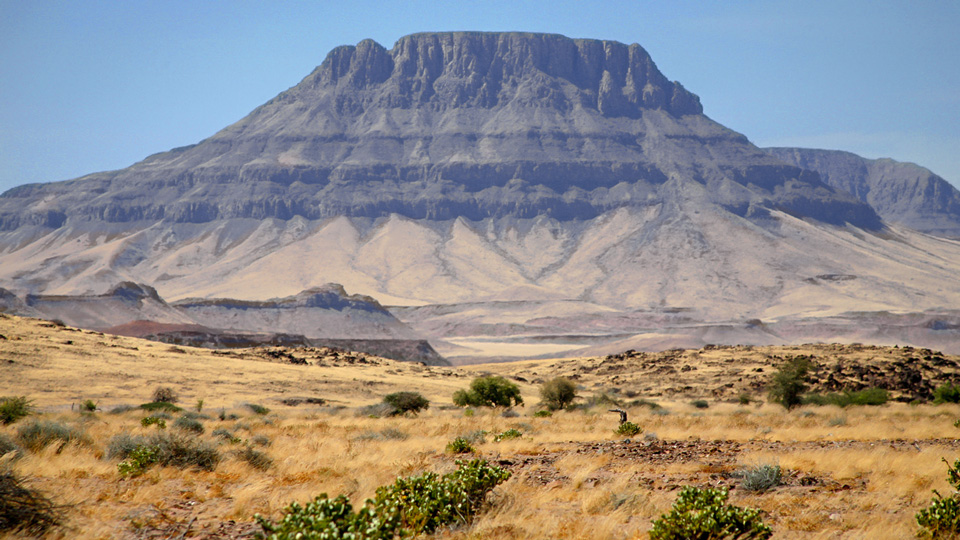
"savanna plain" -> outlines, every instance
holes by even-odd
[[[260,530],[255,514],[277,521],[291,502],[305,503],[322,493],[348,496],[356,508],[399,477],[455,471],[457,460],[480,458],[512,474],[490,492],[474,519],[438,529],[431,537],[450,539],[586,538],[591,539],[648,538],[652,522],[669,511],[683,486],[727,488],[730,504],[757,509],[775,538],[912,538],[918,534],[916,513],[930,504],[934,489],[945,496],[952,493],[945,462],[960,459],[960,404],[933,402],[930,390],[960,381],[960,358],[924,349],[859,345],[813,345],[782,347],[718,347],[650,353],[627,351],[611,356],[436,368],[331,349],[264,348],[222,351],[192,348],[91,332],[35,319],[0,316],[0,396],[27,398],[32,414],[0,427],[3,469],[21,480],[23,486],[50,499],[61,522],[39,534],[45,538],[120,539],[253,537]],[[803,404],[789,409],[767,399],[777,367],[799,356],[810,361],[807,392],[828,395],[872,388],[886,388],[882,405]],[[125,447],[159,434],[209,452],[191,463],[136,467]],[[456,407],[451,396],[482,376],[500,376],[517,386],[524,404],[511,407]],[[578,397],[569,408],[546,413],[539,405],[542,384],[560,376],[574,383]],[[382,399],[395,392],[417,392],[429,401],[429,409],[391,416]],[[32,444],[27,427],[38,424],[57,425],[63,435],[47,444]],[[779,478],[762,490],[744,484],[750,471],[779,469]],[[642,431],[632,435],[617,434],[619,415],[609,410],[621,408]],[[157,389],[170,392],[175,407],[140,407],[154,401]],[[449,446],[459,437],[469,444],[458,455]],[[23,537],[22,530],[0,535],[4,539]]]

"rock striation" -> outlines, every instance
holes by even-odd
[[[836,189],[851,193],[861,201],[870,205],[884,220],[903,225],[922,232],[950,238],[960,238],[960,192],[948,182],[928,169],[912,163],[904,163],[889,159],[868,159],[849,152],[816,149],[780,147],[763,149],[772,155],[790,164],[818,173],[823,181]]]
[[[77,222],[120,223],[143,222],[203,223],[234,218],[320,219],[338,216],[376,218],[396,214],[415,219],[445,220],[548,216],[562,221],[590,219],[616,208],[658,205],[689,184],[705,186],[711,200],[742,216],[761,217],[771,208],[835,224],[851,223],[876,230],[881,223],[870,207],[823,184],[816,175],[785,164],[757,149],[742,136],[704,117],[698,97],[664,76],[642,46],[548,34],[452,32],[404,36],[389,50],[371,40],[337,48],[303,81],[201,143],[157,154],[124,170],[94,174],[68,182],[20,186],[0,196],[0,231],[30,226],[53,229]]]

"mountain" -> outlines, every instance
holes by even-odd
[[[242,310],[208,301],[219,297],[252,302],[288,297],[332,281],[381,303],[446,354],[468,358],[556,354],[641,333],[658,347],[668,347],[674,328],[710,327],[709,339],[778,338],[764,331],[723,333],[755,319],[767,324],[783,319],[833,317],[849,312],[925,312],[960,305],[960,243],[883,222],[871,206],[825,183],[817,173],[782,161],[704,115],[698,97],[664,76],[641,46],[544,34],[459,32],[406,35],[389,50],[371,41],[334,49],[306,79],[205,141],[152,156],[128,168],[57,183],[20,186],[0,196],[0,287],[37,294],[96,294],[123,280],[149,283],[171,302],[191,298],[199,313],[240,314]]]
[[[790,164],[818,173],[823,181],[836,189],[848,192],[875,209],[884,220],[934,235],[960,239],[960,192],[948,182],[928,169],[915,164],[898,162],[891,159],[867,159],[852,153],[839,151],[801,148],[764,148],[766,152]]]

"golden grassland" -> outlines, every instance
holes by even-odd
[[[276,518],[290,501],[304,502],[321,493],[349,495],[356,505],[398,476],[453,470],[456,457],[443,450],[454,437],[487,433],[476,446],[477,455],[512,470],[513,477],[493,491],[488,508],[471,524],[441,531],[436,537],[454,539],[588,538],[595,539],[645,538],[652,520],[668,511],[682,485],[731,487],[731,503],[759,508],[777,538],[910,538],[916,534],[915,512],[929,504],[932,489],[949,492],[943,458],[958,459],[960,406],[896,403],[875,407],[802,407],[789,411],[769,403],[740,404],[728,394],[749,391],[760,398],[760,390],[746,374],[770,373],[775,359],[790,353],[814,354],[825,363],[862,355],[865,362],[901,357],[901,350],[864,347],[752,348],[674,352],[668,357],[676,372],[661,371],[663,356],[648,356],[631,368],[613,359],[583,359],[447,368],[429,367],[319,349],[296,352],[306,364],[293,364],[268,350],[215,352],[80,331],[30,319],[2,317],[0,327],[0,395],[30,397],[43,417],[82,430],[85,440],[4,459],[4,464],[66,509],[67,527],[48,532],[47,538],[227,538],[248,536],[257,529],[251,518],[257,513]],[[213,471],[155,466],[139,477],[123,478],[107,452],[111,438],[121,433],[149,435],[158,429],[139,422],[147,414],[137,409],[111,414],[112,407],[145,403],[157,386],[174,387],[185,410],[203,400],[204,440],[216,445],[223,459]],[[645,432],[627,441],[613,433],[618,419],[604,405],[535,418],[538,381],[558,374],[575,375],[585,397],[601,391],[623,398],[628,394],[659,403],[659,410],[640,404],[627,410]],[[451,405],[450,396],[479,373],[500,373],[517,378],[527,405],[505,416],[502,411],[479,409],[471,417]],[[358,410],[397,390],[416,390],[431,400],[431,408],[415,417],[370,418]],[[784,471],[783,484],[762,494],[744,491],[734,473],[743,468],[765,463],[778,464]],[[274,461],[265,471],[253,467],[235,452],[247,445],[263,452]],[[323,397],[325,405],[283,405],[290,398]],[[522,438],[495,443],[494,435],[512,428],[522,431]],[[77,405],[86,398],[99,403],[98,413],[80,413]],[[30,417],[0,429],[13,439]],[[224,441],[211,433],[219,427],[235,435],[240,442]],[[257,415],[243,404],[259,403],[272,409],[267,415]],[[693,398],[707,398],[711,406],[700,410],[689,403]],[[650,381],[634,379],[648,369]]]

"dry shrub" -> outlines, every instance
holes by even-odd
[[[0,471],[0,531],[18,531],[36,535],[43,534],[47,529],[60,525],[63,521],[63,508],[55,505],[41,493],[22,486],[22,479],[8,471]]]

